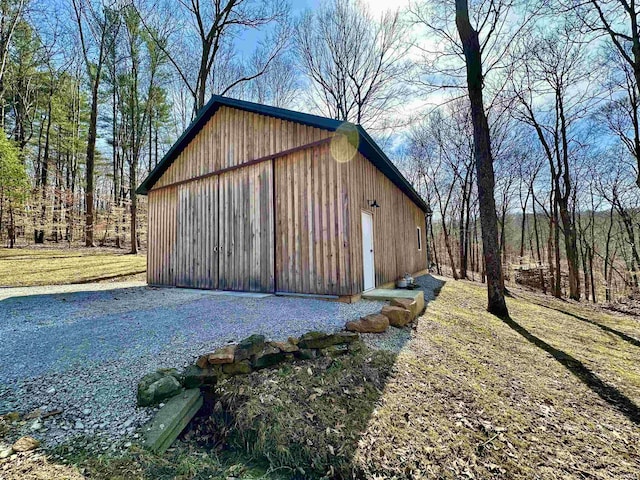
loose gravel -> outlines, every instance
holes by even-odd
[[[210,291],[148,287],[140,282],[0,289],[0,414],[16,410],[24,414],[39,409],[43,412],[62,411],[44,419],[33,419],[15,434],[30,434],[51,447],[77,439],[87,438],[91,447],[100,450],[116,450],[136,438],[136,428],[151,417],[153,409],[136,409],[136,384],[143,375],[159,368],[172,367],[181,368],[193,362],[198,355],[252,334],[262,334],[272,340],[281,340],[313,330],[336,331],[343,328],[345,322],[380,310],[382,302],[364,300],[350,304],[303,298],[256,295],[223,295]]]

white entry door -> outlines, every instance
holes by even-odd
[[[374,257],[373,234],[373,219],[371,213],[362,211],[362,235],[363,257],[364,290],[365,291],[375,288],[375,268]]]

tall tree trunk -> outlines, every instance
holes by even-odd
[[[158,125],[156,125],[154,130],[155,138],[154,158],[154,168],[157,166],[158,162]]]
[[[520,233],[521,231],[520,242],[520,248],[519,253],[520,261],[521,265],[523,260],[524,255],[525,243],[525,238],[526,216],[526,201],[521,210],[522,214],[521,225]]]
[[[567,206],[563,200],[559,199],[558,203],[560,215],[563,225],[564,238],[568,269],[569,293],[569,297],[574,300],[580,300],[580,294],[579,265],[577,238],[576,229]]]
[[[558,213],[557,198],[555,195],[554,198],[552,220],[554,239],[553,245],[554,249],[555,273],[556,271],[554,290],[554,295],[558,298],[562,298],[562,280],[561,269],[560,246],[560,231],[558,221]]]
[[[499,240],[499,249],[501,256],[503,268],[506,263],[506,209],[502,208],[500,221],[499,223],[500,227]]]
[[[456,269],[455,258],[453,254],[453,250],[449,233],[446,224],[446,222],[443,215],[442,225],[445,244],[451,265],[453,279],[457,280],[459,277]]]
[[[13,206],[11,202],[9,202],[9,208],[8,206],[9,214],[9,229],[8,234],[10,243],[9,248],[14,248],[16,240],[15,223],[14,214],[14,210]]]
[[[459,226],[459,251],[460,271],[459,276],[462,280],[467,278],[466,254],[465,229],[465,224],[464,220],[466,199],[466,185],[464,185],[462,195],[463,195],[461,209],[460,207]]]
[[[630,270],[631,278],[634,288],[638,288],[639,283],[637,269],[640,265],[640,256],[637,249],[634,224],[628,212],[620,202],[613,204],[617,206],[618,212],[626,231],[631,253],[631,268]]]
[[[85,246],[90,247],[94,247],[94,181],[95,155],[95,150],[97,130],[98,98],[100,74],[98,70],[92,83],[92,91],[90,117],[87,140],[86,161],[85,219]]]
[[[605,284],[605,300],[610,303],[611,299],[611,284],[610,280],[611,276],[610,271],[610,258],[611,256],[610,251],[611,241],[613,226],[613,217],[614,209],[613,204],[610,208],[609,217],[609,224],[605,244],[604,272]]]
[[[41,192],[41,211],[39,224],[39,228],[35,233],[34,238],[34,242],[38,244],[44,244],[46,216],[47,189],[48,185],[48,169],[49,163],[50,141],[51,122],[52,112],[52,101],[53,91],[49,91],[47,122],[45,137],[45,142],[41,168],[40,184]]]
[[[590,291],[588,269],[588,263],[587,259],[588,255],[588,245],[584,245],[586,244],[583,238],[579,243],[580,247],[580,257],[582,265],[583,271],[584,280],[585,288],[585,300],[589,300]]]
[[[428,224],[429,222],[429,230],[431,238],[431,246],[435,263],[436,265],[436,270],[439,276],[440,275],[441,275],[440,263],[438,259],[437,249],[436,246],[433,230],[433,223],[431,218],[430,218]]]
[[[486,267],[488,303],[487,310],[491,313],[500,317],[508,317],[508,311],[504,296],[504,282],[498,242],[497,220],[494,195],[495,181],[489,127],[483,104],[483,85],[482,62],[478,33],[472,28],[469,18],[468,4],[467,0],[456,0],[456,24],[463,46],[463,50],[466,62],[467,81],[471,110],[474,135],[475,164],[477,177],[479,205],[483,245],[483,251]]]
[[[478,230],[478,224],[477,217],[474,217],[474,271],[480,273],[479,258],[479,251]]]
[[[534,226],[534,231],[536,246],[537,259],[540,276],[541,287],[544,294],[546,294],[546,283],[544,273],[540,244],[537,219],[537,215],[535,207],[535,197],[533,197],[532,206],[532,210]],[[533,189],[532,192],[533,195]]]
[[[137,166],[137,162],[132,160],[130,164],[130,190],[131,192],[130,197],[131,202],[130,209],[130,220],[131,248],[130,253],[137,254],[138,250],[137,241],[137,196],[135,191],[137,179],[136,174]]]
[[[0,242],[2,242],[4,238],[4,234],[3,227],[4,227],[3,222],[4,216],[3,218],[4,212],[4,195],[3,188],[4,187],[0,186]]]
[[[593,262],[594,256],[594,252],[593,248],[590,248],[589,264],[590,282],[591,287],[592,299],[593,303],[597,303],[596,291],[595,284],[594,273]]]

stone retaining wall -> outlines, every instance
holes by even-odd
[[[154,406],[170,399],[157,413],[155,418],[144,429],[145,444],[148,448],[159,453],[167,449],[203,404],[201,390],[207,398],[211,398],[215,385],[221,380],[237,375],[249,374],[254,371],[275,366],[298,359],[305,360],[321,357],[334,357],[362,349],[359,333],[380,333],[386,331],[389,325],[399,328],[404,327],[415,319],[419,313],[416,301],[408,299],[393,299],[390,306],[384,306],[380,313],[366,316],[346,324],[346,330],[335,333],[309,332],[298,338],[292,336],[285,342],[267,341],[263,335],[253,335],[235,344],[230,344],[198,357],[197,361],[180,372],[175,369],[162,369],[144,376],[138,384],[137,402],[140,407]]]
[[[235,344],[231,344],[200,356],[194,365],[190,365],[180,373],[174,369],[159,370],[143,377],[138,385],[138,406],[151,406],[156,405],[186,389],[199,388],[211,389],[221,380],[235,375],[248,374],[252,371],[274,366],[296,359],[310,359],[320,356],[334,357],[360,347],[359,333],[383,333],[390,325],[399,328],[405,327],[419,315],[417,301],[404,298],[392,299],[389,305],[383,307],[380,313],[366,316],[346,324],[346,330],[335,333],[327,333],[315,331],[309,332],[298,338],[291,337],[285,342],[267,341],[263,335],[253,335]]]

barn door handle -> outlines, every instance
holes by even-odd
[[[217,253],[218,251],[218,246],[214,246],[213,250]]]

